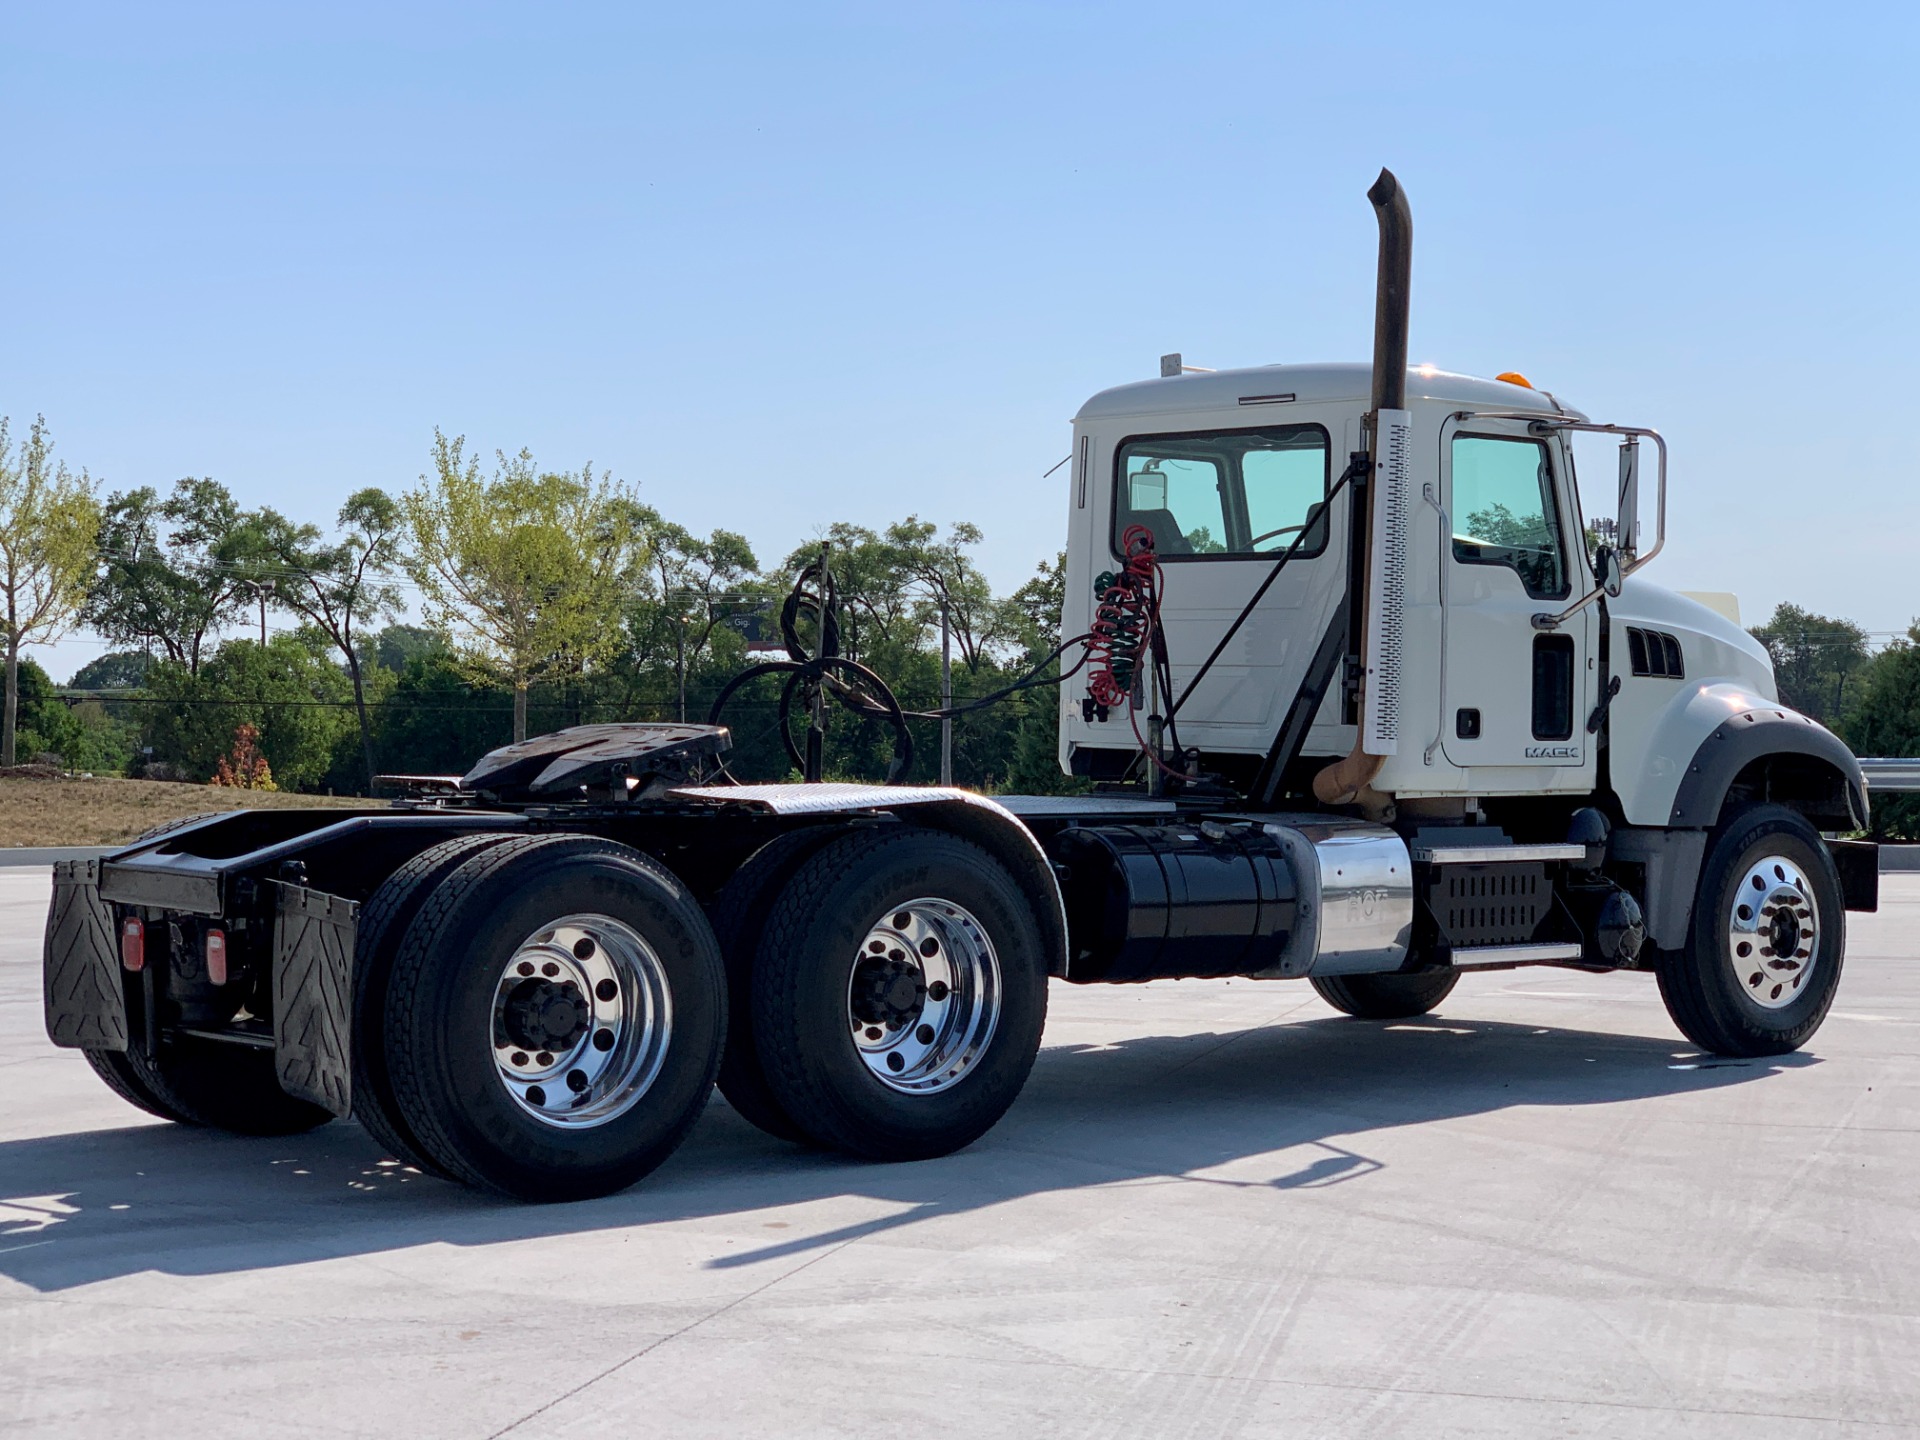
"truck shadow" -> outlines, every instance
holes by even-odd
[[[716,1098],[688,1143],[662,1169],[625,1194],[575,1205],[534,1207],[496,1201],[395,1165],[358,1126],[340,1122],[292,1139],[255,1140],[156,1124],[0,1143],[0,1273],[43,1292],[144,1271],[186,1275],[222,1274],[437,1244],[473,1246],[703,1217],[740,1216],[739,1249],[708,1263],[716,1269],[755,1265],[1043,1192],[1156,1183],[1223,1185],[1275,1192],[1361,1183],[1384,1168],[1366,1153],[1365,1134],[1523,1106],[1566,1107],[1650,1099],[1760,1080],[1818,1061],[1802,1054],[1748,1062],[1717,1061],[1667,1040],[1437,1017],[1388,1025],[1324,1018],[1225,1034],[1141,1037],[1110,1045],[1044,1049],[1023,1097],[996,1130],[962,1154],[913,1165],[876,1165],[790,1146],[759,1134]],[[851,1195],[892,1207],[884,1217],[822,1233],[776,1237],[788,1224],[754,1214]]]

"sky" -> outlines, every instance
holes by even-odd
[[[62,458],[115,490],[212,475],[248,503],[324,524],[358,486],[409,487],[427,466],[434,427],[569,470],[591,461],[689,528],[741,530],[769,563],[833,521],[975,521],[989,577],[1011,589],[1061,544],[1069,419],[1093,391],[1156,374],[1164,351],[1212,367],[1368,357],[1376,228],[1363,194],[1382,164],[1400,176],[1415,213],[1411,359],[1482,375],[1517,369],[1597,419],[1658,427],[1672,445],[1669,545],[1646,575],[1676,589],[1735,591],[1750,625],[1783,600],[1893,633],[1920,616],[1920,496],[1910,418],[1915,388],[1918,10],[1889,6],[1024,4],[16,5],[0,8],[0,415],[47,418]],[[81,636],[36,654],[58,678],[104,648]]]

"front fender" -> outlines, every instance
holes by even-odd
[[[1610,758],[1613,785],[1627,823],[1637,826],[1711,828],[1736,780],[1758,762],[1774,757],[1796,757],[1802,770],[1831,777],[1833,795],[1824,799],[1816,795],[1809,806],[1829,828],[1865,828],[1868,818],[1866,791],[1858,762],[1842,741],[1819,723],[1736,682],[1716,682],[1683,689],[1636,735],[1613,735]],[[1790,804],[1799,797],[1779,796]]]

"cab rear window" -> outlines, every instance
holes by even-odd
[[[1118,449],[1112,540],[1115,555],[1123,554],[1122,537],[1130,526],[1141,525],[1153,532],[1157,554],[1168,562],[1275,555],[1297,544],[1296,556],[1316,556],[1326,547],[1324,504],[1329,482],[1330,441],[1322,426],[1305,425],[1129,438]]]

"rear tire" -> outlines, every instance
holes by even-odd
[[[777,1098],[758,1053],[754,1035],[752,990],[754,963],[772,905],[800,865],[840,832],[830,827],[816,827],[780,836],[757,851],[725,885],[710,911],[726,969],[729,989],[728,1034],[717,1081],[721,1093],[737,1113],[769,1136],[800,1144],[813,1143],[804,1129],[794,1121]]]
[[[867,1158],[890,1161],[933,1158],[966,1147],[997,1123],[1018,1096],[1037,1054],[1047,1007],[1047,971],[1043,941],[1027,900],[1003,866],[981,848],[948,834],[917,828],[893,827],[849,833],[827,845],[796,872],[769,916],[754,966],[754,1034],[761,1062],[781,1106],[815,1141]]]
[[[280,1086],[271,1053],[184,1037],[165,1045],[158,1060],[145,1054],[136,1040],[127,1051],[86,1050],[82,1052],[95,1073],[120,1097],[150,1114],[170,1122],[259,1136],[282,1136],[306,1132],[334,1118],[326,1109],[288,1095]],[[127,844],[140,844],[225,813],[203,812],[156,824]]]
[[[1332,977],[1310,977],[1310,983],[1324,1001],[1351,1017],[1372,1020],[1407,1019],[1432,1012],[1453,990],[1459,979],[1459,971],[1446,970],[1411,974],[1368,974]]]
[[[157,1061],[134,1048],[124,1052],[85,1051],[89,1063],[110,1088],[134,1105],[165,1120],[253,1136],[285,1136],[310,1130],[334,1118],[325,1108],[290,1096],[280,1087],[271,1051],[183,1037],[164,1046]]]
[[[558,835],[512,839],[468,859],[435,887],[395,949],[384,1005],[384,1051],[397,1110],[425,1154],[461,1182],[527,1201],[593,1199],[625,1188],[662,1163],[689,1133],[712,1089],[725,1031],[725,976],[709,923],[685,887],[657,862],[627,847],[593,837]]]
[[[422,1148],[402,1116],[394,1096],[386,1062],[384,1012],[395,949],[425,902],[448,875],[473,856],[515,837],[503,832],[459,835],[432,846],[403,864],[376,890],[359,916],[354,963],[353,1116],[390,1156],[425,1172],[451,1178]]]
[[[1843,964],[1845,912],[1837,870],[1817,831],[1798,813],[1778,804],[1759,804],[1741,808],[1723,820],[1710,837],[1685,949],[1661,953],[1657,969],[1659,986],[1671,1018],[1687,1038],[1704,1050],[1733,1058],[1784,1054],[1800,1047],[1820,1026],[1833,1002]]]

